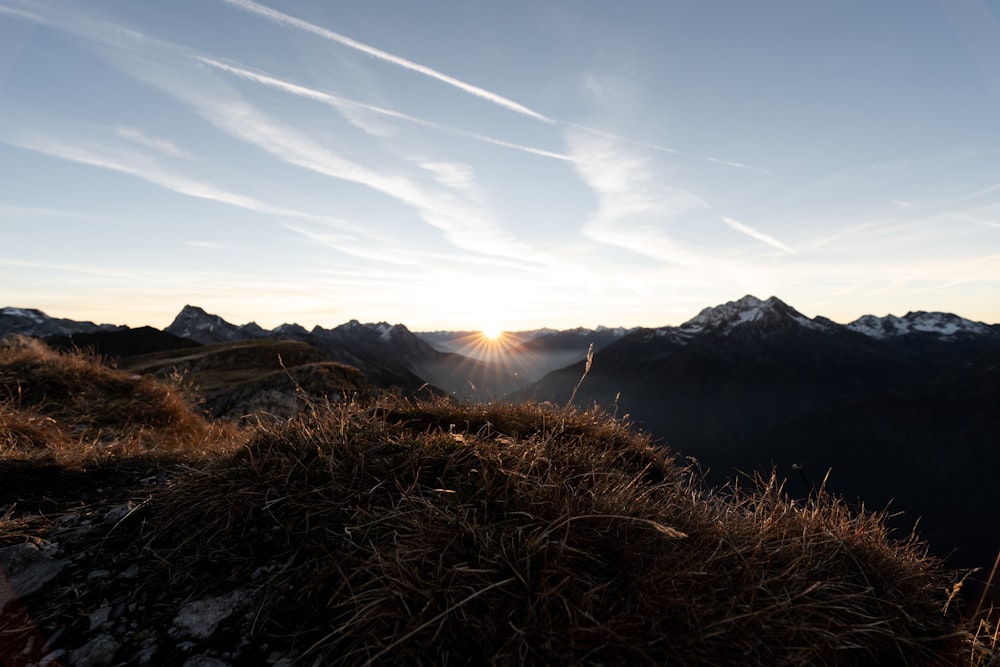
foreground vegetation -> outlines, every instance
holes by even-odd
[[[297,418],[258,419],[251,427],[207,422],[193,407],[191,391],[180,384],[127,375],[84,356],[55,353],[25,340],[0,349],[0,455],[0,486],[34,466],[97,473],[112,470],[170,470],[167,483],[143,491],[142,508],[101,541],[101,558],[144,563],[140,591],[183,590],[187,599],[239,594],[247,620],[244,632],[288,649],[297,664],[743,664],[798,665],[831,664],[985,665],[998,663],[997,630],[986,612],[960,604],[960,577],[929,556],[917,538],[893,539],[879,513],[856,512],[821,491],[803,503],[789,500],[776,479],[759,480],[745,489],[708,490],[694,471],[623,423],[598,412],[529,404],[464,405],[441,399],[419,403],[392,399],[328,402],[317,396]],[[102,603],[95,582],[59,582],[26,601],[26,613],[0,619],[0,635],[12,646],[29,633],[28,615],[50,635]],[[0,545],[42,539],[52,527],[0,494]],[[106,502],[135,495],[136,487],[120,487],[115,498],[101,477]],[[64,512],[75,501],[61,498]]]

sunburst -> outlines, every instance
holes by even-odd
[[[497,325],[488,325],[481,328],[481,336],[488,341],[498,341],[503,335],[503,330]]]

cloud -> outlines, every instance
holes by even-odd
[[[83,264],[73,264],[26,261],[0,257],[0,266],[9,266],[21,268],[38,269],[48,272],[56,271],[77,273],[86,275],[118,279],[127,278],[132,278],[133,274],[129,271],[105,266],[99,266]]]
[[[422,168],[433,174],[434,179],[442,185],[449,188],[459,190],[469,190],[475,187],[475,179],[472,169],[467,165],[454,162],[426,161],[419,164]]]
[[[673,217],[704,207],[704,203],[694,194],[667,186],[658,180],[653,165],[647,157],[627,150],[617,141],[598,135],[571,130],[566,133],[567,142],[577,171],[598,197],[599,209],[595,217],[606,221],[640,215],[668,216]]]
[[[739,232],[747,235],[755,239],[789,254],[795,254],[796,250],[772,236],[743,224],[732,218],[728,217],[723,217],[723,221],[731,228]]]
[[[268,115],[248,102],[237,93],[196,67],[182,68],[177,65],[190,53],[171,44],[147,38],[140,49],[128,44],[119,45],[131,56],[117,63],[124,71],[186,104],[205,120],[228,135],[259,149],[283,162],[332,178],[364,186],[413,208],[423,221],[443,232],[448,241],[457,247],[486,255],[503,256],[529,262],[548,263],[551,257],[501,231],[494,222],[490,213],[463,193],[442,189],[439,181],[432,180],[433,186],[420,180],[427,177],[424,169],[414,177],[386,162],[390,155],[371,155],[369,159],[382,159],[376,168],[348,158],[316,140],[312,136]]]
[[[700,160],[770,176],[772,171],[735,161],[686,153],[663,145],[633,138],[622,135],[601,130],[590,126],[568,121],[555,121],[567,127],[582,131],[600,137],[618,142],[637,146],[658,152],[695,160]]]
[[[465,92],[515,112],[546,122],[553,122],[544,115],[505,97],[447,75],[431,68],[381,50],[308,22],[261,5],[250,0],[220,0],[242,10],[262,16],[276,23],[296,28],[359,51],[377,59],[399,66],[443,82]]]
[[[478,133],[450,127],[431,121],[386,108],[361,102],[304,86],[239,67],[233,66],[208,57],[198,56],[197,60],[210,66],[242,78],[284,91],[297,96],[314,100],[328,105],[336,109],[350,122],[364,131],[377,136],[383,136],[387,134],[383,129],[372,125],[360,112],[365,112],[426,127],[457,136],[465,137],[486,143],[544,157],[565,161],[572,160],[567,155],[502,140]]]
[[[116,129],[118,135],[132,142],[145,147],[153,149],[165,155],[172,157],[190,157],[190,154],[178,147],[168,140],[151,137],[140,130],[132,127],[119,125]]]
[[[768,170],[759,168],[739,162],[711,157],[704,157],[706,161],[726,166],[747,170],[766,175],[770,175],[773,173]]]
[[[950,213],[951,217],[978,224],[990,227],[1000,228],[1000,222],[993,221],[971,216],[971,215],[955,213]]]
[[[662,183],[653,165],[647,157],[629,151],[618,141],[593,133],[573,129],[567,132],[567,142],[577,171],[596,196],[598,208],[590,217],[584,231],[586,236],[600,243],[624,248],[641,255],[681,265],[691,266],[705,263],[706,256],[670,237],[666,232],[669,225],[690,214],[707,208],[702,200],[694,194]]]
[[[364,231],[362,227],[336,217],[314,214],[304,211],[271,205],[251,197],[223,189],[213,185],[167,169],[145,156],[125,151],[106,145],[97,146],[58,140],[48,137],[0,137],[0,142],[34,152],[69,161],[127,174],[174,192],[192,197],[216,202],[259,213],[320,222],[357,233]]]
[[[550,256],[500,231],[488,211],[452,190],[443,190],[435,180],[432,188],[383,163],[374,168],[348,158],[314,140],[312,136],[268,116],[204,70],[205,59],[192,50],[107,22],[96,22],[83,15],[60,15],[39,19],[48,25],[104,47],[99,54],[120,70],[183,103],[225,134],[251,145],[283,162],[335,179],[362,185],[413,208],[424,222],[440,230],[453,245],[468,251],[540,264],[552,261]],[[333,228],[371,238],[370,231],[341,219],[272,206],[242,194],[231,192],[166,169],[151,160],[120,152],[113,154],[102,147],[46,140],[29,141],[21,139],[9,143],[69,160],[127,173],[182,194],[219,202],[259,212],[329,224]],[[234,3],[284,23],[283,15],[253,3]],[[285,17],[300,29],[304,22]]]
[[[37,14],[30,12],[5,6],[0,6],[0,13],[20,19],[39,23],[43,23],[42,17]]]

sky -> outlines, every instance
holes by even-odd
[[[1000,0],[631,0],[617,3],[586,0],[365,0],[170,0],[0,0],[0,306],[39,308],[52,316],[117,324],[167,326],[186,303],[238,323],[336,326],[347,321],[403,323],[413,331],[676,325],[712,306],[747,295],[776,296],[805,314],[847,323],[863,315],[943,310],[988,323],[1000,322]]]

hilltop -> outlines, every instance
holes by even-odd
[[[761,478],[754,487],[711,489],[676,454],[601,411],[532,403],[465,404],[441,397],[423,401],[383,395],[305,394],[295,415],[244,420],[210,419],[198,407],[199,395],[175,378],[135,375],[79,353],[58,353],[26,339],[8,339],[0,354],[0,514],[0,561],[10,586],[0,590],[0,658],[6,664],[284,665],[401,663],[412,664],[836,664],[985,665],[998,660],[996,627],[961,592],[961,577],[930,556],[918,538],[890,534],[882,514],[854,511],[821,489],[806,500],[792,501],[774,478]],[[316,363],[307,355],[285,365],[292,369]]]

